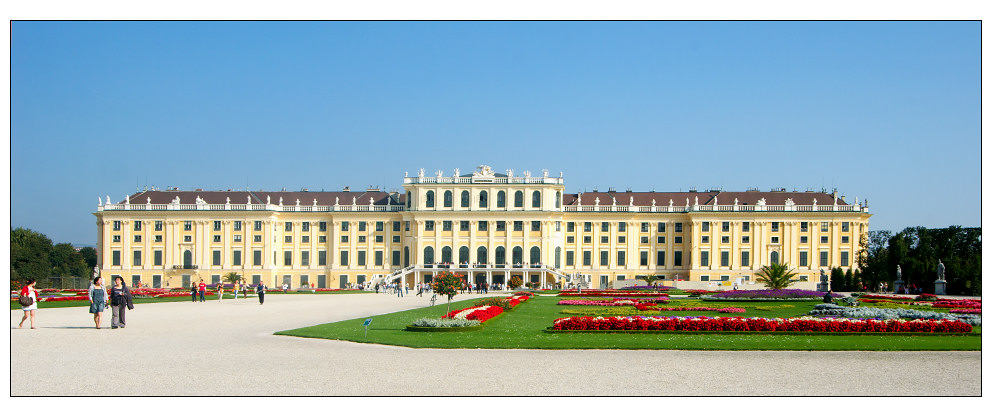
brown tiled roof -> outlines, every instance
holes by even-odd
[[[581,193],[582,205],[594,205],[598,196],[600,200],[599,205],[612,205],[615,196],[617,205],[629,205],[632,196],[634,206],[650,206],[653,200],[656,206],[667,206],[671,199],[673,207],[685,206],[687,198],[689,206],[695,204],[697,196],[699,205],[712,205],[715,197],[717,203],[721,205],[732,205],[737,198],[739,205],[753,205],[764,197],[766,205],[783,205],[787,199],[791,198],[796,205],[812,205],[814,197],[819,205],[833,205],[833,198],[831,194],[816,192],[727,192],[712,191],[708,192],[587,192]],[[578,205],[578,194],[563,194],[563,205]],[[838,197],[838,205],[848,204]]]
[[[301,206],[314,204],[314,199],[318,200],[316,205],[334,205],[336,196],[340,205],[351,205],[354,197],[358,205],[368,205],[371,197],[374,205],[387,205],[390,194],[382,191],[372,192],[359,191],[353,192],[321,192],[253,191],[145,191],[134,194],[130,198],[131,204],[145,204],[150,197],[152,204],[168,204],[179,196],[181,204],[195,204],[197,196],[209,204],[225,204],[230,197],[230,204],[246,204],[250,196],[252,204],[265,204],[268,198],[272,204],[278,204],[281,196],[283,205],[295,205],[298,198]],[[400,205],[402,200],[392,197],[392,205]]]

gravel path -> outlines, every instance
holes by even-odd
[[[276,395],[532,395],[549,396],[572,395],[759,396],[763,395],[900,396],[981,396],[981,352],[818,352],[738,351],[472,350],[416,349],[272,335],[276,331],[421,307],[427,304],[426,298],[365,294],[331,295],[287,295],[270,293],[261,307],[256,299],[140,304],[128,314],[129,327],[110,331],[110,311],[105,313],[103,330],[92,329],[92,317],[84,307],[39,310],[37,330],[16,329],[21,310],[11,310],[11,396],[124,395]],[[94,393],[90,383],[95,375],[110,375],[124,360],[133,371],[118,373],[115,393]],[[454,354],[459,364],[450,369],[438,368],[436,364]],[[475,296],[459,295],[456,300]]]

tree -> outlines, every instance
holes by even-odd
[[[450,304],[451,300],[458,292],[459,288],[463,287],[464,275],[457,275],[447,271],[443,271],[433,278],[431,285],[432,289],[436,294],[447,295],[448,313],[450,313]]]
[[[509,282],[510,288],[512,289],[519,288],[523,283],[522,278],[519,276],[512,276]]]
[[[242,278],[238,273],[234,272],[229,272],[223,276],[224,280],[225,281],[233,284],[239,282]]]
[[[54,246],[49,257],[52,268],[52,275],[58,277],[78,277],[85,278],[89,277],[87,265],[82,255],[69,243],[59,243]]]
[[[862,282],[872,288],[877,288],[878,284],[884,282],[891,283],[895,278],[896,265],[901,266],[903,279],[906,285],[916,285],[926,291],[932,291],[938,263],[944,262],[948,293],[954,294],[981,295],[981,229],[951,226],[946,228],[933,229],[922,227],[909,227],[894,235],[888,231],[872,231],[862,238],[862,249],[858,254],[858,262],[860,269]]]
[[[84,259],[87,265],[87,272],[92,271],[97,264],[98,259],[96,250],[92,247],[82,247],[79,252]]]
[[[646,275],[648,276],[643,276],[641,279],[645,281],[647,286],[653,286],[654,283],[660,280],[658,276],[654,275]]]
[[[839,267],[835,267],[830,269],[830,289],[833,291],[846,291],[844,280],[844,274],[843,270]]]
[[[52,241],[43,234],[28,229],[18,228],[11,230],[11,287],[15,287],[14,281],[21,281],[29,278],[40,279],[49,277],[52,271],[50,257],[53,248]]]
[[[774,289],[781,289],[786,288],[792,284],[792,279],[796,274],[794,270],[790,270],[786,264],[771,263],[772,264],[761,267],[760,271],[756,273],[756,281],[764,284],[767,288]]]

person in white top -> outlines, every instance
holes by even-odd
[[[17,328],[22,328],[25,321],[30,317],[30,321],[31,329],[35,329],[35,311],[37,310],[38,302],[37,290],[35,289],[36,281],[35,279],[28,279],[26,285],[21,289],[20,294],[31,298],[32,302],[30,305],[21,307],[24,315]]]

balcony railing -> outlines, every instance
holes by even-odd
[[[194,270],[198,269],[198,265],[190,264],[184,264],[180,265],[173,265],[172,268],[174,270]]]

